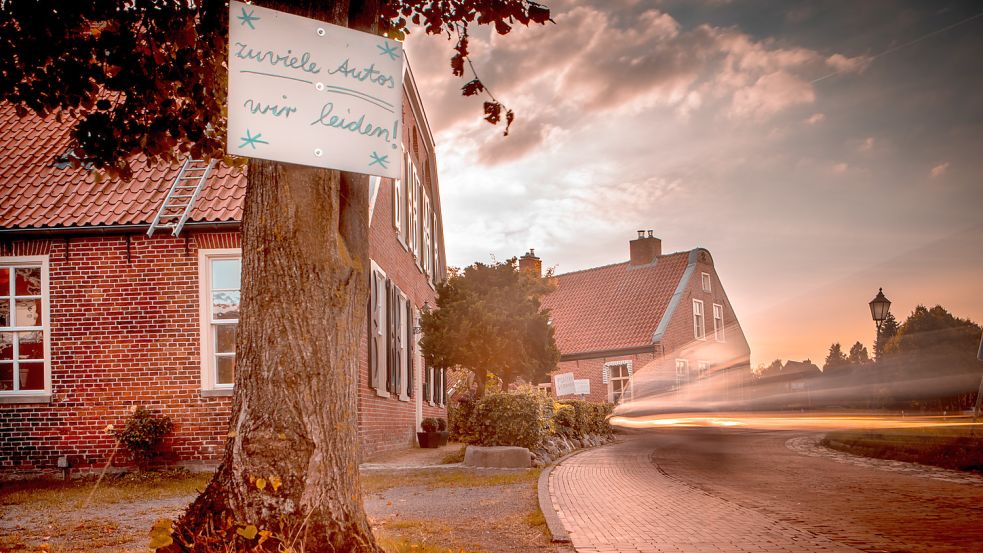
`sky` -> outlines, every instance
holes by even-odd
[[[778,358],[822,362],[831,342],[871,344],[875,331],[867,304],[882,286],[900,322],[919,304],[944,306],[956,315],[983,323],[983,5],[973,1],[902,1],[827,2],[565,0],[549,2],[555,24],[518,29],[502,37],[481,28],[471,38],[473,64],[490,91],[517,114],[510,135],[482,121],[480,99],[460,97],[461,80],[450,75],[451,41],[413,32],[405,43],[436,143],[447,258],[452,267],[521,255],[530,248],[559,273],[624,261],[637,229],[652,229],[668,252],[707,248],[751,346],[753,367]]]

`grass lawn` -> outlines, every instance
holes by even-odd
[[[983,472],[983,430],[977,429],[974,434],[970,427],[940,427],[936,428],[919,428],[868,430],[847,430],[828,433],[821,443],[828,447],[849,453],[877,458],[912,462],[957,470]]]
[[[372,493],[396,487],[424,487],[430,490],[441,488],[467,488],[497,486],[537,482],[541,469],[516,470],[504,472],[497,471],[491,472],[476,471],[472,469],[436,469],[424,470],[394,472],[377,472],[362,474],[361,479],[363,493]]]

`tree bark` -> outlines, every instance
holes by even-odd
[[[238,333],[236,386],[230,432],[223,460],[213,480],[180,521],[175,536],[186,545],[235,532],[235,528],[250,525],[272,532],[271,546],[277,541],[302,551],[377,551],[364,510],[358,477],[356,408],[358,355],[367,299],[368,249],[368,208],[367,177],[334,171],[250,159],[243,227],[243,271],[241,313]]]
[[[357,410],[358,357],[368,298],[368,176],[253,159],[249,161],[242,231],[242,285],[233,412],[224,456],[216,475],[176,525],[172,550],[213,551],[236,540],[243,546],[256,546],[262,538],[265,549],[313,552],[379,551],[365,515],[358,473]],[[342,25],[352,22],[360,30],[375,31],[378,24],[378,0],[350,4],[345,0],[328,4],[312,1],[270,7]]]

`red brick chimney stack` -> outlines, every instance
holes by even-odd
[[[519,258],[519,271],[531,274],[534,276],[541,277],[542,275],[542,260],[534,254],[534,251],[531,247],[528,252]]]
[[[661,240],[653,236],[653,230],[638,230],[638,237],[630,242],[630,265],[634,266],[652,264],[662,253]]]

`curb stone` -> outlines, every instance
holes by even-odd
[[[601,448],[620,442],[616,440],[591,448],[582,448],[569,453],[558,459],[542,470],[537,485],[539,506],[544,516],[553,543],[570,543],[571,541],[569,533],[560,520],[551,498],[549,487],[549,480],[552,470],[566,460],[585,451]]]

